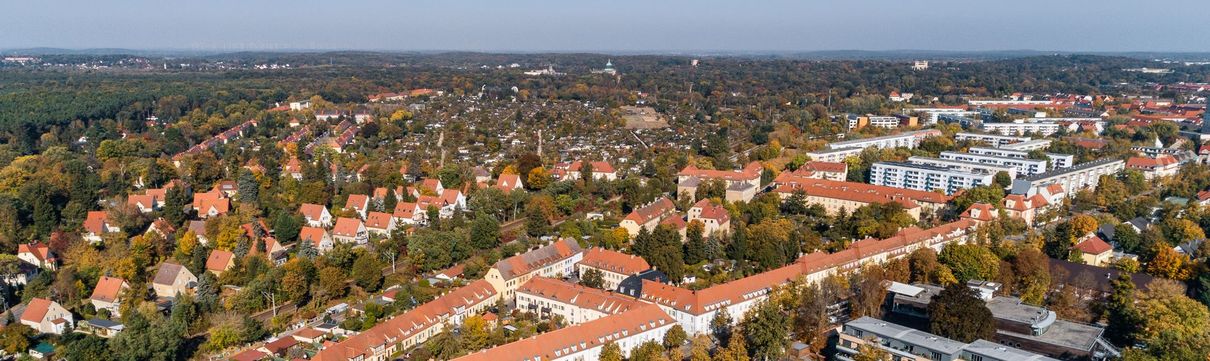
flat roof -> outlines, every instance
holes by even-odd
[[[1022,334],[998,329],[997,333],[1030,340],[1041,343],[1055,345],[1072,349],[1088,351],[1092,349],[1095,344],[1097,339],[1103,334],[1104,329],[1100,327],[1061,320],[1057,320],[1041,335],[1036,336],[1027,334]]]
[[[1013,166],[998,165],[952,159],[935,158],[931,157],[916,156],[912,156],[907,159],[910,163],[912,160],[931,161],[957,164],[980,168],[991,168],[998,169],[1002,171],[1013,171],[1017,168]]]
[[[1085,170],[1115,163],[1124,163],[1124,160],[1109,158],[1104,158],[1088,162],[1073,165],[1072,167],[1064,168],[1060,168],[1026,177],[1024,180],[1029,181],[1035,181],[1054,177],[1066,174],[1079,172]]]
[[[935,129],[925,129],[919,130],[905,132],[893,135],[882,136],[858,139],[844,141],[831,143],[827,145],[835,150],[837,145],[841,145],[854,144],[874,141],[878,141],[902,138],[914,137],[921,134],[939,132]]]
[[[950,173],[959,175],[982,176],[993,174],[984,169],[980,169],[976,171],[968,171],[944,167],[921,164],[887,161],[889,162],[876,162],[872,165],[877,165],[879,164],[891,166],[897,166],[907,168],[911,168]],[[978,164],[982,166],[986,166],[988,165]]]
[[[998,344],[987,340],[979,339],[967,345],[963,351],[965,352],[1003,361],[1058,361],[1057,359],[1033,353],[1016,348]]]
[[[949,354],[955,354],[962,350],[966,344],[961,342],[942,337],[900,325],[872,318],[867,316],[848,322],[845,326],[893,339],[920,347]]]

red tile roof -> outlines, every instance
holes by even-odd
[[[661,218],[671,213],[675,212],[675,205],[672,201],[665,197],[664,196],[649,204],[633,209],[632,212],[625,217],[626,220],[630,220],[640,225],[644,224],[654,219]]]
[[[1107,243],[1095,235],[1092,235],[1082,241],[1075,246],[1076,249],[1086,254],[1098,255],[1112,250],[1112,246]]]
[[[346,204],[345,209],[360,211],[366,211],[368,207],[369,202],[369,198],[367,195],[359,194],[354,194],[348,196]]]
[[[579,263],[582,265],[616,273],[626,275],[638,274],[651,268],[647,261],[641,257],[602,248],[594,247],[585,251],[582,259]]]
[[[47,299],[41,298],[33,298],[28,304],[21,316],[21,320],[37,323],[41,322],[48,312],[53,302]]]
[[[83,224],[83,228],[87,231],[98,235],[107,232],[106,226],[108,214],[104,211],[89,211]]]
[[[308,219],[318,221],[326,210],[326,207],[316,204],[305,203],[300,206],[300,213],[304,215]]]
[[[517,293],[523,293],[576,306],[585,309],[589,309],[608,314],[617,314],[631,309],[642,303],[635,298],[621,294],[584,286],[550,278],[542,277],[534,277],[518,288]]]
[[[92,300],[96,300],[106,302],[113,302],[118,299],[119,295],[126,283],[123,279],[112,277],[102,276],[98,281],[90,298]]]
[[[227,270],[232,264],[235,255],[232,252],[216,249],[211,251],[210,255],[208,257],[205,266],[207,270],[222,272]]]
[[[365,224],[367,228],[371,228],[375,229],[386,230],[390,224],[391,220],[393,219],[391,214],[380,212],[368,212]]]
[[[361,220],[354,218],[349,218],[341,217],[336,221],[332,231],[333,236],[350,237],[355,237],[363,224]]]
[[[501,274],[503,279],[508,280],[520,275],[524,275],[546,266],[568,258],[582,251],[581,247],[574,239],[561,239],[549,245],[498,261],[494,266]]]
[[[676,322],[656,305],[645,304],[617,315],[603,318],[553,331],[454,359],[456,361],[511,361],[534,360],[556,360],[571,353],[602,346],[608,343],[615,342],[625,337],[642,333],[652,329],[668,326]]]
[[[678,176],[691,176],[703,179],[717,179],[731,181],[750,181],[760,178],[762,168],[759,162],[751,162],[742,169],[738,171],[728,170],[710,170],[700,169],[691,164],[686,167],[676,174]]]
[[[711,201],[707,199],[703,199],[694,204],[692,208],[701,208],[700,218],[713,219],[721,224],[729,222],[729,214],[725,208],[721,205],[715,204]]]
[[[25,253],[30,253],[37,259],[43,262],[48,262],[51,258],[48,245],[39,242],[28,244],[19,244],[18,249],[18,254]]]

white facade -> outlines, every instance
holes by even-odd
[[[899,148],[914,148],[918,146],[923,139],[932,136],[939,136],[943,133],[934,129],[907,132],[895,135],[869,138],[838,142],[828,144],[828,148],[833,149],[858,148],[864,148],[875,147],[884,149]]]
[[[872,164],[870,171],[870,184],[925,191],[931,191],[939,189],[950,195],[960,190],[993,184],[994,174],[964,172],[959,170],[915,164],[891,162],[877,162]]]
[[[1031,141],[1031,138],[1027,137],[1009,136],[993,134],[984,134],[964,132],[955,133],[955,140],[960,141],[965,141],[980,142],[995,147],[1004,147],[1013,144],[1017,144]]]
[[[1002,166],[1014,167],[1017,174],[1026,175],[1038,174],[1047,171],[1047,160],[1027,159],[1028,153],[989,148],[979,148],[971,147],[968,153],[945,151],[940,153],[939,157],[942,159]],[[1021,153],[1026,157],[1018,157],[1015,153]]]
[[[1039,193],[1042,188],[1053,184],[1057,184],[1063,187],[1069,197],[1074,196],[1080,189],[1094,188],[1099,184],[1099,180],[1102,175],[1113,175],[1125,169],[1125,162],[1119,159],[1104,159],[1080,164],[1068,168],[1063,168],[1021,179],[1014,180],[1011,193],[1032,196]]]

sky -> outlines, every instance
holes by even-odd
[[[990,50],[1210,52],[1210,0],[1104,0],[1098,1],[1022,0],[752,0],[745,1],[685,0],[546,1],[542,0],[349,0],[345,1],[279,0],[45,0],[41,1],[6,1],[0,8],[0,49],[39,47],[204,50],[357,50],[530,52],[534,51],[587,52],[782,52],[833,50]]]

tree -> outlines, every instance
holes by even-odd
[[[539,190],[545,189],[552,182],[552,178],[548,171],[543,167],[539,166],[532,169],[527,173],[527,184],[530,189]]]
[[[705,250],[705,241],[703,235],[704,224],[701,221],[695,220],[688,223],[686,230],[686,242],[684,246],[684,263],[692,265],[700,263],[706,259]]]
[[[259,193],[260,185],[255,176],[251,171],[245,169],[240,172],[239,177],[237,181],[239,201],[254,204],[258,204],[259,200]]]
[[[1036,305],[1041,305],[1050,287],[1051,279],[1049,267],[1049,259],[1041,252],[1035,248],[1028,247],[1018,253],[1012,264],[1016,279],[1016,287],[1020,290],[1021,298],[1024,302]]]
[[[1096,230],[1098,226],[1098,223],[1096,219],[1086,214],[1078,214],[1072,218],[1070,222],[1071,224],[1073,235],[1078,239],[1090,234]]]
[[[852,357],[853,361],[884,361],[890,359],[890,354],[886,351],[874,345],[874,343],[868,342],[861,345],[858,349],[858,353]]]
[[[717,344],[728,344],[731,338],[732,332],[732,325],[733,321],[725,307],[719,309],[711,319],[710,327],[711,333],[714,337]]]
[[[490,334],[487,323],[481,316],[476,315],[466,318],[463,322],[461,326],[463,342],[463,346],[469,351],[474,351],[482,349],[490,345]]]
[[[81,361],[100,360],[109,358],[111,355],[109,352],[105,339],[96,336],[88,335],[67,345],[66,352],[63,353],[69,361]]]
[[[1139,339],[1148,346],[1146,350],[1160,360],[1184,360],[1203,359],[1210,354],[1210,313],[1206,306],[1185,296],[1183,287],[1172,281],[1158,281],[1149,284],[1149,290],[1143,294],[1136,306],[1140,317],[1145,323],[1139,330]]]
[[[1130,275],[1126,273],[1121,273],[1118,278],[1111,282],[1112,291],[1107,301],[1107,318],[1108,324],[1104,333],[1108,340],[1119,346],[1125,346],[1134,345],[1136,338],[1136,334],[1143,320],[1134,307],[1135,297],[1135,287]]]
[[[533,237],[539,237],[550,233],[550,222],[542,210],[537,207],[526,207],[526,219],[525,224],[527,234]]]
[[[963,244],[961,245],[947,245],[941,252],[939,259],[942,263],[950,267],[953,274],[960,283],[970,280],[991,280],[999,274],[999,258],[985,247],[975,244]]]
[[[1155,248],[1155,257],[1148,263],[1147,272],[1155,276],[1176,280],[1186,280],[1190,275],[1189,256],[1178,253],[1171,247],[1157,245]]]
[[[287,243],[295,241],[300,233],[303,221],[300,217],[289,212],[279,212],[275,218],[273,224],[274,236],[279,242]]]
[[[0,330],[0,349],[10,354],[16,354],[26,352],[30,346],[30,340],[33,335],[33,330],[28,326],[19,323],[13,322],[6,327]]]
[[[500,224],[494,217],[479,211],[471,225],[470,235],[471,239],[471,244],[478,249],[491,249],[499,244],[500,236]]]
[[[601,288],[603,285],[603,272],[595,268],[592,268],[586,271],[585,271],[580,280],[580,284],[587,287],[597,288]]]
[[[715,359],[721,361],[749,361],[750,359],[744,337],[731,337],[725,349],[719,352]]]
[[[684,329],[678,324],[676,324],[666,332],[663,341],[664,348],[671,350],[672,349],[681,347],[687,340],[688,336]]]
[[[934,296],[928,306],[929,328],[931,333],[962,342],[972,342],[977,339],[994,339],[996,332],[995,319],[983,300],[979,298],[975,291],[963,284],[956,284],[945,287],[938,295]]]
[[[663,346],[658,341],[648,341],[641,344],[637,347],[631,350],[629,361],[669,361],[665,355]]]
[[[759,360],[778,360],[785,352],[785,343],[787,339],[790,325],[788,319],[781,311],[775,302],[766,301],[751,312],[747,313],[742,329],[744,336],[745,342],[750,348],[749,352],[752,357]]]
[[[370,292],[376,291],[383,281],[382,268],[377,259],[364,252],[353,264],[352,275],[358,286]]]
[[[601,361],[623,361],[624,359],[620,347],[616,344],[611,342],[604,345],[600,354],[599,359]]]
[[[1000,171],[995,174],[993,181],[993,184],[998,187],[1002,188],[1006,188],[1010,186],[1012,182],[1012,178],[1006,171]]]

